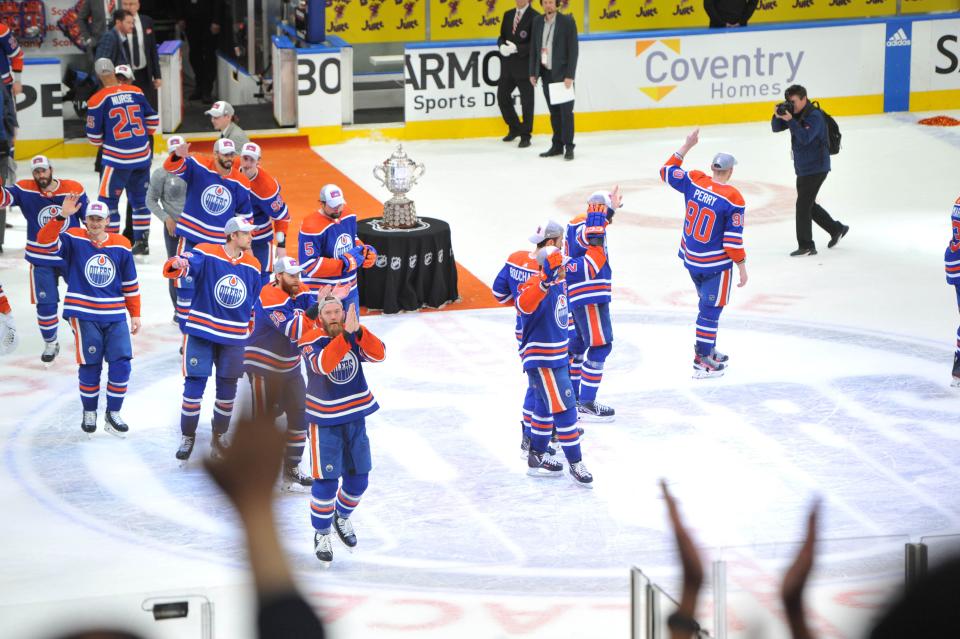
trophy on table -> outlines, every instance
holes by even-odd
[[[410,159],[402,149],[402,145],[398,145],[396,151],[386,160],[381,164],[375,165],[373,169],[373,176],[386,187],[393,195],[384,205],[383,218],[376,225],[384,229],[395,229],[410,230],[421,226],[417,216],[414,202],[405,195],[426,171],[423,163],[417,163]]]

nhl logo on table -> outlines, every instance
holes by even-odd
[[[433,252],[429,252],[424,255],[424,257],[423,262],[424,266],[428,266],[432,263],[433,259]]]
[[[108,286],[115,278],[116,274],[116,270],[112,261],[105,254],[96,254],[87,261],[84,267],[84,273],[86,278],[91,285],[97,288],[102,288]]]
[[[219,304],[224,307],[230,309],[240,306],[246,298],[247,293],[245,283],[234,275],[227,275],[220,278],[215,285],[215,296]]]
[[[399,270],[403,260],[399,257],[392,257],[391,259],[390,268],[393,270]]]
[[[414,254],[409,256],[408,260],[409,268],[411,268],[412,269],[416,267],[417,260],[417,256],[418,255]]]
[[[383,268],[387,266],[387,261],[388,259],[386,255],[379,255],[376,259],[375,266],[378,268]]]

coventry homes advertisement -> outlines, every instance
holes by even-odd
[[[576,111],[590,112],[745,103],[782,99],[783,90],[793,82],[815,87],[818,97],[875,95],[883,92],[885,27],[882,23],[830,28],[780,30],[683,36],[658,39],[629,38],[606,40],[582,40],[576,79]],[[499,114],[495,98],[500,69],[498,54],[493,46],[406,49],[406,120],[494,117]]]

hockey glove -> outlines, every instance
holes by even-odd
[[[342,274],[347,274],[357,270],[360,263],[362,263],[363,257],[362,249],[360,247],[356,247],[345,253],[341,258],[344,266],[343,267]]]
[[[605,238],[605,227],[607,223],[607,219],[605,211],[597,210],[592,210],[587,214],[585,226],[585,236],[589,245],[602,246]]]
[[[541,280],[544,285],[549,286],[557,284],[564,272],[564,257],[562,251],[556,247],[545,247],[542,252],[538,257],[541,267]]]
[[[5,355],[14,352],[19,342],[19,336],[14,323],[13,317],[9,314],[0,314],[0,355]]]
[[[363,258],[362,267],[366,269],[373,267],[376,261],[378,254],[375,248],[371,245],[363,245]]]

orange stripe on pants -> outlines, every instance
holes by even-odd
[[[600,321],[598,305],[587,305],[586,310],[590,335],[590,346],[602,346],[606,344],[606,340],[602,330],[602,325]]]
[[[86,363],[83,356],[84,350],[82,343],[81,333],[77,318],[70,318],[70,324],[75,336],[76,359],[78,364],[82,365]]]
[[[542,384],[547,395],[548,405],[551,414],[562,412],[565,410],[563,403],[560,397],[559,390],[552,369],[539,368],[538,372],[540,376]]]
[[[109,197],[109,183],[114,168],[110,166],[104,166],[98,193],[100,197]]]

